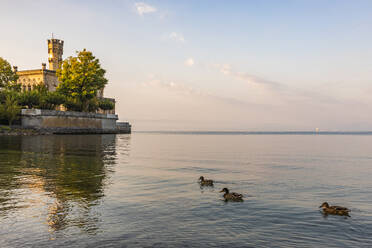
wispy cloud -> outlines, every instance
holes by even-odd
[[[142,87],[151,88],[160,88],[165,89],[171,92],[181,95],[193,97],[199,97],[205,99],[213,99],[222,102],[234,105],[246,106],[249,105],[255,105],[254,103],[243,101],[239,99],[235,98],[220,96],[211,93],[203,90],[197,89],[194,88],[183,83],[176,82],[172,81],[165,81],[157,79],[153,79],[147,82],[143,83],[142,82]]]
[[[281,82],[274,81],[251,74],[245,72],[241,72],[234,70],[230,64],[216,64],[215,67],[222,73],[235,79],[243,81],[249,84],[256,85],[260,85],[269,92],[271,92],[271,96],[275,95],[280,99],[285,100],[292,103],[302,103],[308,101],[315,101],[319,103],[328,104],[340,104],[341,100],[329,94],[325,94],[321,91],[318,92],[311,90],[300,89],[288,86],[288,85]],[[343,100],[344,103],[347,100]],[[350,100],[347,101],[350,102]]]
[[[194,65],[195,63],[193,58],[189,58],[184,61],[184,65],[190,67]]]
[[[185,39],[182,33],[172,32],[173,33],[169,34],[168,38],[171,40],[173,40],[181,43],[185,43]]]
[[[176,92],[189,95],[189,94],[196,95],[202,95],[204,94],[200,91],[188,86],[184,84],[178,83],[173,82],[175,81],[163,81],[158,79],[154,79],[142,84],[143,87],[154,87],[163,88]]]
[[[152,13],[157,11],[158,10],[154,7],[142,2],[139,2],[134,4],[135,6],[135,8],[137,12],[140,16],[144,16],[142,15],[147,14]]]
[[[258,76],[243,72],[234,71],[230,64],[216,64],[218,65],[214,65],[220,70],[220,72],[224,74],[232,77],[239,80],[245,81],[249,83],[266,85],[270,87],[278,89],[281,88],[285,88],[283,84],[273,81],[269,80],[259,77]]]

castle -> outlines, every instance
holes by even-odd
[[[33,90],[35,86],[40,85],[44,85],[50,91],[55,91],[59,83],[58,78],[56,74],[56,70],[60,68],[62,64],[63,60],[62,58],[64,41],[62,40],[52,38],[47,40],[48,46],[48,56],[49,68],[47,69],[45,63],[42,63],[41,69],[25,70],[18,71],[18,67],[14,66],[14,70],[17,74],[19,76],[18,83],[21,84],[22,91],[29,91]],[[115,114],[115,108],[112,110],[105,110],[107,111],[99,110],[98,113]],[[104,98],[103,95],[104,90],[100,90],[97,95],[100,98]],[[105,98],[108,99],[115,104],[115,99],[109,98]]]

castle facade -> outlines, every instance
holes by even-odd
[[[62,64],[63,47],[64,41],[57,39],[48,39],[48,55],[49,69],[46,68],[46,64],[42,63],[41,69],[26,70],[18,71],[18,68],[16,66],[14,69],[19,77],[18,82],[21,86],[23,91],[29,91],[33,90],[35,86],[40,85],[45,85],[49,91],[55,91],[59,83],[58,79],[56,75],[56,71]]]

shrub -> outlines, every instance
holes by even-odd
[[[81,104],[78,99],[73,98],[69,97],[68,97],[63,104],[65,108],[69,111],[80,111],[81,113],[82,108]]]
[[[54,110],[58,106],[65,103],[65,97],[57,92],[46,92],[41,98],[40,104],[40,108],[43,109],[47,109]]]
[[[31,90],[33,91],[26,91],[21,93],[19,97],[19,104],[22,106],[26,106],[30,109],[34,108],[35,106],[39,106],[41,101],[41,96],[40,92],[36,90]]]
[[[21,107],[18,105],[17,96],[15,93],[11,92],[6,95],[5,103],[4,101],[4,103],[0,105],[0,118],[4,118],[4,119],[8,120],[9,126],[11,126],[13,122],[13,121],[17,119],[20,112]]]
[[[86,109],[90,112],[94,112],[98,110],[99,106],[99,102],[98,102],[97,98],[92,98],[94,99],[89,99],[91,100],[87,101],[88,109]]]
[[[10,127],[6,126],[4,126],[0,125],[0,133],[4,132],[8,132],[12,129]]]
[[[63,104],[66,109],[70,111],[74,111],[83,112],[81,111],[95,112],[99,107],[99,103],[96,98],[90,99],[89,101],[85,101],[83,104],[78,98],[74,98],[70,97],[66,99]]]
[[[103,99],[99,101],[99,108],[103,110],[110,110],[114,109],[114,103],[111,101],[107,99]]]

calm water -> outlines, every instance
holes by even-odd
[[[0,247],[173,247],[212,247],[217,246],[240,247],[372,247],[372,135],[246,135],[135,133],[131,135],[53,136],[19,137],[0,137]],[[324,201],[352,208],[351,218],[336,216],[324,217],[317,207]],[[224,203],[219,192],[224,186],[245,195],[245,201],[241,203]],[[215,187],[211,189],[198,187],[197,180],[200,175],[215,179]]]

